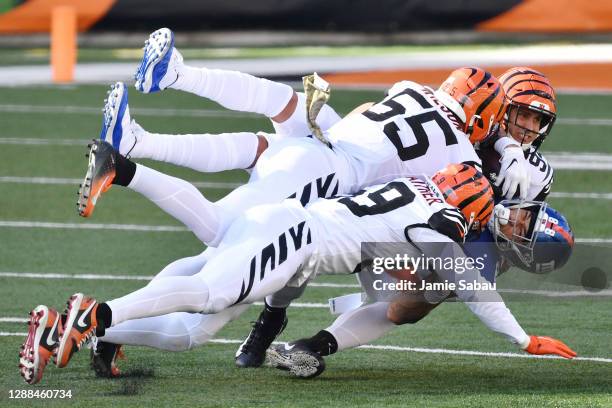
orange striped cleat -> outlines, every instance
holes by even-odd
[[[30,312],[30,316],[28,334],[19,354],[20,358],[19,368],[21,375],[28,384],[37,384],[42,378],[43,372],[51,357],[55,356],[58,344],[58,340],[62,330],[62,326],[60,316],[56,310],[43,305],[40,305]]]
[[[109,190],[116,175],[116,153],[111,144],[104,141],[98,140],[94,140],[90,146],[89,159],[87,171],[83,182],[80,186],[78,194],[77,208],[80,216],[85,217],[91,216],[100,195]]]
[[[96,312],[98,305],[97,301],[93,298],[85,296],[80,293],[72,295],[67,303],[66,316],[66,320],[64,326],[63,334],[60,338],[56,358],[56,365],[61,368],[66,367],[73,355],[83,347],[94,336],[97,325]]]
[[[475,168],[466,164],[463,163],[459,164],[452,164],[439,171],[432,177],[432,181],[437,185],[444,197],[446,202],[460,210],[464,216],[468,223],[468,229],[473,229],[479,231],[484,228],[491,217],[494,206],[493,190],[489,182],[484,175]]]

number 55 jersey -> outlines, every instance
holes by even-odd
[[[439,101],[432,89],[410,81],[403,81],[394,85],[385,99],[361,114],[352,114],[337,123],[329,129],[326,136],[333,148],[342,151],[352,158],[351,167],[352,184],[347,191],[355,191],[367,186],[387,181],[408,174],[433,174],[450,163],[466,163],[480,167],[480,160],[467,136],[462,130],[462,125],[455,115]]]

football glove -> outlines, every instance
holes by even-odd
[[[504,149],[501,161],[501,167],[495,183],[496,186],[502,186],[502,196],[508,199],[512,199],[516,192],[518,186],[520,190],[519,195],[520,199],[525,199],[530,186],[531,176],[528,167],[529,165],[526,160],[522,149],[519,146],[511,145]]]
[[[528,353],[536,355],[541,355],[554,354],[569,359],[575,358],[578,354],[561,341],[547,336],[534,336],[532,335],[528,346],[525,349]]]

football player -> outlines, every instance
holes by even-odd
[[[490,138],[476,150],[483,163],[483,172],[494,183],[497,200],[517,198],[540,201],[544,201],[550,191],[553,180],[553,169],[538,150],[552,128],[556,119],[556,98],[554,89],[545,75],[528,67],[514,67],[503,73],[500,77],[508,107],[501,126],[496,135]],[[503,158],[499,153],[503,153]]]
[[[354,195],[314,202],[305,209],[298,200],[288,200],[283,203],[254,207],[232,223],[220,244],[217,255],[210,259],[202,271],[192,276],[157,278],[143,288],[121,298],[98,304],[94,299],[76,293],[68,302],[66,321],[59,329],[57,313],[47,315],[45,327],[39,327],[40,317],[32,318],[30,329],[21,354],[21,371],[26,381],[33,383],[39,381],[47,361],[40,349],[46,349],[40,338],[43,329],[56,343],[57,366],[65,367],[75,353],[94,335],[103,335],[106,329],[134,319],[144,319],[176,312],[216,313],[238,304],[253,302],[277,291],[291,282],[296,286],[300,286],[318,273],[332,273],[355,270],[361,262],[361,243],[369,241],[384,242],[419,242],[428,239],[438,242],[462,242],[471,224],[484,225],[490,217],[493,204],[491,188],[485,178],[474,168],[462,164],[450,166],[434,175],[431,180],[425,177],[400,178],[386,184],[368,188]],[[484,299],[481,293],[468,290],[456,290],[457,295],[491,329],[505,334],[518,345],[532,342],[494,291],[481,303],[472,303]],[[453,270],[440,272],[443,278],[457,280]],[[477,270],[462,278],[471,277],[476,283],[483,280]],[[450,254],[461,257],[460,248],[451,246]]]
[[[383,299],[373,288],[372,273],[359,273],[361,285],[371,302],[341,314],[332,325],[309,338],[304,338],[285,345],[272,346],[267,352],[269,361],[273,366],[286,371],[297,377],[310,378],[321,374],[325,368],[324,356],[369,343],[381,337],[398,325],[416,323],[426,316],[443,301],[453,295],[447,291],[429,291],[417,290],[401,292],[391,299]],[[494,215],[489,222],[489,229],[495,232],[497,245],[504,256],[510,258],[515,265],[536,273],[544,273],[563,266],[569,258],[573,245],[573,234],[566,219],[559,213],[542,202],[504,201],[495,207]],[[532,354],[554,354],[567,358],[573,358],[576,354],[564,344],[557,340],[546,337],[531,336],[528,343],[522,345],[524,350]],[[426,282],[436,282],[435,277],[428,276]],[[387,280],[395,282],[394,278],[387,276]]]

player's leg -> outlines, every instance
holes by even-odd
[[[189,92],[210,99],[231,110],[259,113],[271,118],[281,115],[294,97],[294,91],[290,86],[234,71],[191,67],[184,64],[181,54],[174,46],[174,34],[168,28],[163,28],[151,34],[144,47],[144,55],[136,74],[136,88],[142,92],[147,93],[154,92],[168,88],[172,88]]]
[[[290,372],[295,376],[307,378],[313,377],[322,373],[325,367],[323,356],[330,355],[342,350],[359,346],[375,340],[392,330],[395,325],[387,319],[388,302],[375,302],[344,313],[337,318],[332,325],[309,338],[300,339],[292,343],[287,348],[283,345],[271,347],[268,351],[268,359],[273,366]]]
[[[246,212],[244,216],[234,222],[226,234],[216,256],[209,260],[200,273],[193,276],[179,276],[156,278],[145,287],[123,297],[106,302],[112,313],[112,321],[102,318],[111,327],[128,320],[161,315],[179,311],[217,313],[237,303],[251,303],[283,288],[303,263],[314,247],[310,223],[306,211],[296,203],[289,202],[282,204],[257,207]]]
[[[203,196],[193,185],[183,180],[169,176],[139,164],[135,164],[118,153],[108,143],[100,141],[94,141],[90,151],[90,159],[86,176],[80,191],[77,205],[80,215],[86,217],[90,216],[101,194],[110,188],[113,184],[127,187],[143,195],[153,202],[166,212],[183,223],[201,240],[206,243],[211,241],[216,237],[222,216],[222,210]]]
[[[282,333],[288,322],[286,311],[292,301],[300,297],[303,293],[306,287],[306,283],[298,287],[288,286],[273,294],[266,297],[264,306],[258,318],[253,324],[252,328],[249,334],[237,350],[235,357],[235,362],[237,366],[242,368],[251,367],[258,367],[262,365],[265,359],[265,355],[266,351],[275,339]]]
[[[251,132],[240,132],[216,134],[188,134],[176,135],[149,133],[130,118],[128,98],[128,92],[125,84],[118,82],[111,87],[103,109],[103,123],[100,138],[113,145],[115,149],[125,156],[136,158],[144,158],[162,161],[204,172],[215,172],[232,169],[245,169],[253,166],[258,155],[265,147],[266,141],[263,137]]]
[[[245,304],[233,306],[215,314],[209,314],[178,312],[158,316],[126,321],[106,330],[104,336],[97,339],[105,342],[125,345],[146,346],[168,351],[185,351],[207,343],[218,331],[245,311],[250,306]]]
[[[91,357],[91,366],[99,377],[111,378],[119,376],[121,373],[116,363],[117,357],[123,353],[123,345],[134,345],[147,346],[169,351],[180,351],[189,349],[206,343],[225,325],[236,318],[247,309],[249,305],[237,305],[216,314],[205,315],[179,312],[166,315],[129,321],[108,329],[103,337],[99,337],[92,348]],[[177,260],[169,264],[152,279],[174,276],[190,276],[199,273],[209,259],[213,256],[217,248],[208,247],[205,251],[198,255]]]
[[[87,173],[77,204],[81,215],[86,217],[90,215],[101,193],[107,190],[113,184],[125,186],[145,196],[165,211],[183,223],[201,240],[209,245],[216,246],[221,239],[225,230],[245,209],[262,204],[278,202],[292,195],[300,199],[303,205],[317,197],[328,197],[336,194],[339,189],[339,181],[347,164],[330,149],[311,139],[296,139],[280,143],[265,152],[255,169],[252,177],[253,181],[236,189],[222,200],[217,203],[210,202],[191,184],[183,180],[166,175],[141,165],[137,165],[122,156],[107,143],[95,141],[90,151],[91,155]]]
[[[217,313],[239,303],[251,303],[279,290],[286,285],[313,250],[314,246],[309,218],[306,211],[295,201],[280,205],[262,206],[249,211],[228,230],[225,241],[217,256],[209,260],[201,272],[193,276],[177,276],[155,279],[145,287],[120,298],[99,304],[92,298],[77,294],[70,298],[64,333],[59,343],[57,359],[59,367],[67,365],[71,357],[94,333],[103,337],[105,328],[116,326],[126,321],[163,315],[175,312]]]

